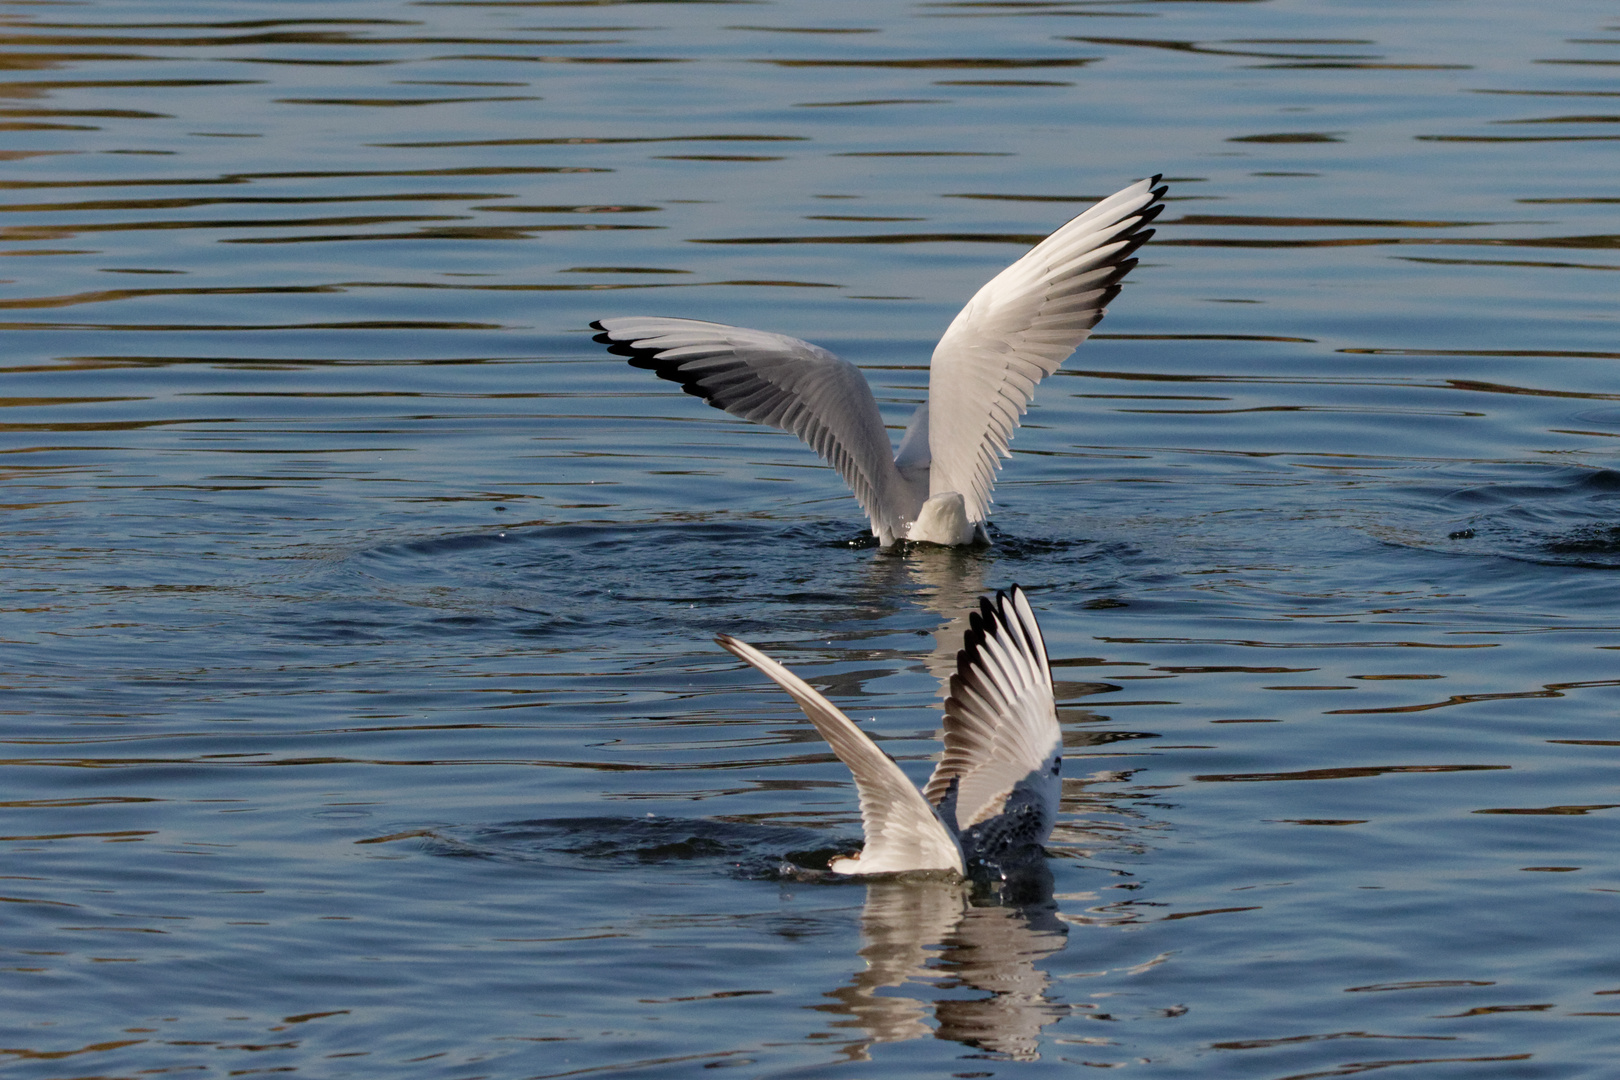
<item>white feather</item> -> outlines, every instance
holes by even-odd
[[[981,288],[951,323],[933,353],[928,400],[916,410],[898,451],[893,451],[869,384],[855,366],[820,347],[783,335],[695,320],[653,317],[608,318],[595,322],[596,340],[731,414],[790,431],[836,468],[854,493],[884,547],[903,539],[957,546],[983,539],[994,476],[1040,380],[1054,371],[1090,333],[1136,260],[1130,255],[1151,236],[1164,192],[1156,176],[1125,188],[1064,225]],[[925,504],[942,496],[960,496],[961,508],[946,500],[924,514]]]
[[[968,871],[974,865],[1003,866],[1030,856],[1049,835],[1058,809],[1061,737],[1056,718],[1049,663],[1038,624],[1023,592],[1017,587],[982,602],[966,633],[944,713],[945,752],[924,789],[919,793],[900,769],[857,725],[812,687],[754,647],[724,634],[716,642],[779,683],[795,700],[853,775],[860,801],[866,844],[860,856],[834,860],[830,868],[841,873],[868,874],[928,870]]]
[[[1009,455],[1010,438],[1033,396],[1035,385],[1052,372],[1088,337],[1134,261],[1127,258],[1146,238],[1143,226],[1154,217],[1162,191],[1155,176],[1124,189],[1067,223],[982,287],[955,318],[933,352],[928,400],[931,456],[930,495],[956,491],[964,497],[969,521],[984,521],[1000,459]]]
[[[1040,630],[1024,593],[1014,585],[1009,594],[998,594],[994,602],[981,599],[981,610],[971,618],[945,707],[944,728],[945,752],[923,791],[930,803],[940,804],[955,781],[957,788],[955,822],[966,838],[972,838],[971,830],[1009,812],[1009,806],[1018,805],[1032,816],[1026,827],[1045,839],[1055,820],[1060,785],[1061,735],[1056,716],[1049,662]]]
[[[774,660],[739,639],[720,634],[715,641],[771,678],[790,694],[853,775],[860,801],[866,845],[858,859],[835,859],[832,868],[843,873],[868,874],[928,870],[953,870],[960,873],[965,869],[960,846],[934,810],[896,764],[859,727],[817,691]]]

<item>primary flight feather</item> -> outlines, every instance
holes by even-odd
[[[857,367],[822,348],[786,335],[689,319],[643,316],[607,318],[592,323],[598,342],[733,415],[785,430],[799,437],[841,474],[870,520],[872,532],[886,548],[902,540],[954,545],[983,541],[995,473],[1039,381],[1051,373],[1087,338],[1137,261],[1132,254],[1154,234],[1148,226],[1163,209],[1164,188],[1158,175],[1124,188],[1065,224],[981,288],[949,325],[932,354],[928,399],[915,410],[898,450],[893,449],[870,387]]]
[[[722,634],[715,641],[777,682],[790,694],[854,776],[866,842],[862,853],[832,860],[829,868],[838,873],[865,875],[930,870],[1003,873],[1039,855],[1055,821],[1060,795],[1061,733],[1057,722],[1049,661],[1039,627],[1023,591],[1016,586],[980,603],[980,610],[972,615],[950,684],[943,721],[945,752],[921,792],[871,738],[825,697],[780,664],[745,642]]]

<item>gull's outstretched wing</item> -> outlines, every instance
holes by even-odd
[[[745,642],[720,634],[715,641],[765,674],[787,691],[853,774],[859,796],[866,842],[856,872],[864,874],[928,870],[964,870],[960,845],[896,763],[831,702],[789,670]]]
[[[995,473],[1039,381],[1051,373],[1087,338],[1137,260],[1129,256],[1153,234],[1146,226],[1162,211],[1160,178],[1154,175],[1111,196],[1057,230],[981,288],[952,322],[933,352],[929,391],[930,495],[954,491],[964,496],[969,522],[985,519]]]
[[[938,806],[956,780],[956,823],[961,832],[1004,811],[1015,789],[1024,784],[1027,796],[1049,797],[1055,814],[1061,744],[1048,657],[1037,621],[1022,590],[1015,585],[1008,593],[997,593],[995,600],[981,599],[981,608],[971,618],[944,710],[944,754],[922,792],[929,802]]]
[[[683,390],[733,415],[788,431],[801,439],[837,470],[849,486],[885,545],[890,544],[916,515],[893,459],[893,449],[868,382],[857,367],[824,349],[785,335],[695,320],[655,317],[625,317],[603,319],[590,324],[601,332],[593,339],[661,377],[681,384]]]

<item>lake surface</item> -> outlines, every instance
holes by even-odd
[[[615,1077],[1042,1077],[1107,1067],[1150,1078],[1612,1078],[1620,1048],[1620,304],[1620,11],[1604,2],[706,2],[98,0],[2,5],[0,575],[0,1056],[8,1076]],[[1099,333],[1041,387],[997,487],[992,548],[879,552],[838,476],[789,436],[728,418],[592,343],[590,320],[645,312],[733,322],[810,338],[864,367],[896,429],[925,392],[931,344],[976,287],[1092,200],[1153,172],[1170,183],[1170,207]],[[936,752],[940,685],[976,596],[1018,582],[1029,592],[1054,658],[1067,757],[1048,883],[1005,895],[938,882],[834,883],[801,871],[860,844],[849,776],[783,693],[711,643],[733,632],[784,660],[857,718],[918,779]]]

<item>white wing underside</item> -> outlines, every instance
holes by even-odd
[[[964,497],[969,522],[985,520],[995,475],[1039,381],[1050,374],[1089,336],[1136,260],[1129,257],[1152,233],[1143,227],[1157,215],[1163,191],[1156,176],[1125,188],[1068,222],[981,288],[950,324],[932,355],[929,397],[930,495],[956,491]]]
[[[928,870],[953,870],[961,874],[965,869],[959,843],[897,764],[876,745],[867,734],[821,694],[776,661],[739,639],[723,635],[716,638],[718,643],[771,678],[792,696],[853,775],[859,797],[866,843],[858,860],[834,860],[833,868],[845,873],[870,874]]]
[[[740,640],[721,634],[715,641],[775,681],[790,694],[855,777],[867,846],[857,859],[835,859],[831,868],[842,873],[869,874],[939,869],[966,872],[966,858],[981,853],[993,860],[999,852],[1041,844],[1049,834],[1058,806],[1061,735],[1056,718],[1049,662],[1038,624],[1022,590],[1015,585],[973,614],[951,683],[944,718],[945,753],[920,793],[888,755],[830,701],[779,663]],[[983,853],[971,850],[982,839]]]
[[[1022,590],[1014,586],[1009,594],[998,594],[994,602],[982,599],[980,612],[972,616],[945,706],[943,756],[923,790],[924,797],[937,807],[956,782],[956,826],[963,832],[1002,813],[1021,785],[1026,796],[1049,804],[1054,815],[1059,780],[1054,766],[1061,755],[1061,733],[1057,723],[1049,662],[1039,626]]]
[[[969,525],[983,525],[996,472],[1038,382],[1053,371],[1090,333],[1136,260],[1129,256],[1150,237],[1164,191],[1155,176],[1124,189],[1067,223],[982,287],[950,325],[933,353],[928,399],[916,412],[898,451],[893,451],[872,391],[858,368],[823,348],[785,335],[689,319],[638,316],[598,320],[596,340],[730,414],[792,432],[834,466],[850,487],[884,546],[908,537],[928,498],[958,494]]]
[[[800,438],[839,472],[872,522],[873,532],[891,543],[915,517],[922,500],[910,494],[894,463],[891,443],[870,387],[858,368],[825,349],[786,335],[696,320],[656,317],[627,317],[600,320],[598,338],[637,366],[648,368],[663,378],[681,383],[684,390],[731,414],[789,432]]]

